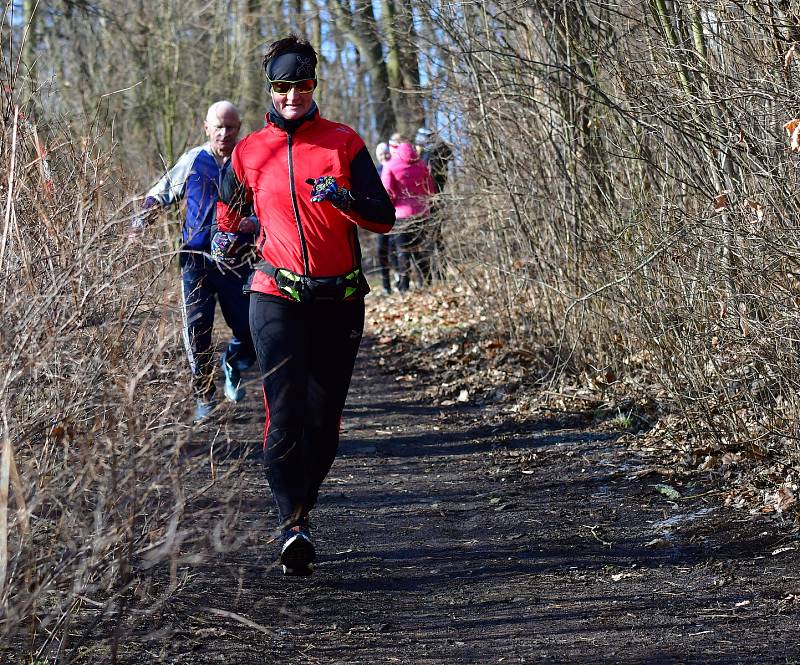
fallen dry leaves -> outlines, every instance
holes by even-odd
[[[513,342],[497,323],[491,311],[464,289],[437,287],[401,295],[368,297],[366,334],[374,339],[381,366],[396,380],[435,405],[446,408],[462,404],[490,407],[509,419],[526,420],[539,415],[583,420],[588,426],[621,430],[621,439],[649,461],[649,469],[661,477],[675,479],[701,474],[719,484],[726,505],[783,518],[797,514],[798,474],[783,462],[766,463],[761,445],[731,440],[724,432],[690,420],[671,403],[670,393],[647,368],[655,364],[645,353],[627,359],[617,368],[565,373],[555,384],[550,381],[551,350],[542,344]],[[728,376],[720,386],[720,405],[760,388],[766,379],[751,367],[724,356],[725,344],[718,342],[719,358],[707,370]],[[744,438],[754,442],[768,435],[779,419],[791,417],[788,404],[783,416],[781,399],[776,399],[770,423],[743,405],[736,414],[746,428]]]
[[[788,133],[790,141],[790,150],[795,152],[800,151],[800,119],[791,119],[784,124],[784,128]]]
[[[511,417],[523,419],[544,411],[548,413],[583,414],[587,420],[601,422],[618,418],[614,427],[634,430],[650,427],[655,420],[659,389],[650,384],[644,392],[636,385],[638,378],[625,367],[619,370],[608,367],[578,375],[564,374],[556,385],[551,385],[550,374],[553,350],[540,343],[514,341],[501,328],[489,308],[476,300],[463,288],[434,287],[423,291],[413,291],[405,296],[376,296],[368,299],[366,333],[376,341],[381,364],[394,375],[394,380],[405,383],[439,406],[445,407],[467,403],[479,406],[494,405]],[[640,359],[630,358],[630,365],[636,365],[647,360],[643,355]]]

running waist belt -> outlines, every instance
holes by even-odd
[[[298,274],[286,268],[277,268],[265,261],[257,263],[256,268],[274,279],[280,291],[296,301],[302,303],[308,303],[316,300],[341,301],[356,295],[365,295],[369,289],[360,267],[355,268],[347,274],[330,277],[311,277]]]

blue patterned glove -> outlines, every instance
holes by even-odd
[[[353,198],[349,190],[343,187],[338,186],[333,176],[320,176],[315,180],[310,178],[306,180],[306,183],[312,185],[311,196],[311,201],[316,203],[326,200],[331,202],[334,206],[341,210],[346,211],[350,209]]]
[[[238,260],[237,253],[241,246],[235,233],[221,232],[216,232],[212,238],[211,243],[211,255],[214,260],[225,263],[233,266]]]

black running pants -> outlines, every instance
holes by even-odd
[[[340,422],[364,325],[364,301],[360,300],[339,302],[321,301],[305,304],[278,297],[253,292],[250,301],[250,326],[262,376],[266,415],[264,438],[264,458],[268,480],[281,524],[288,526],[303,521],[316,502],[320,486],[334,461],[338,447]]]

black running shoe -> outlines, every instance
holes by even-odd
[[[280,555],[280,561],[284,575],[310,575],[313,571],[313,563],[316,555],[314,546],[311,540],[309,531],[306,526],[297,525],[283,531],[283,542]]]

